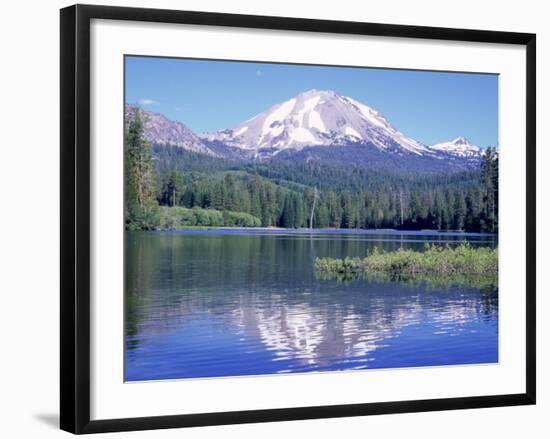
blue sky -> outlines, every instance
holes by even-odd
[[[140,104],[144,109],[161,113],[172,119],[180,121],[198,133],[233,127],[277,103],[287,100],[299,93],[311,89],[332,90],[341,95],[349,96],[379,111],[400,131],[424,144],[434,144],[463,136],[481,147],[494,146],[498,140],[498,76],[494,75],[359,68],[335,67],[225,61],[191,60],[170,58],[126,57],[126,102]]]

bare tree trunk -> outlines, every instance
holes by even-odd
[[[145,205],[145,196],[144,191],[145,193],[144,184],[144,179],[142,163],[142,158],[140,155],[139,159],[138,168],[138,173],[137,177],[138,183],[138,202],[141,209],[143,209]]]
[[[314,195],[313,200],[311,213],[310,218],[310,229],[314,228],[313,227],[313,220],[314,212],[316,201],[318,195],[317,191],[317,187],[315,187],[314,190]]]
[[[138,202],[141,209],[145,208],[144,207],[144,195],[143,186],[140,178],[138,181]]]
[[[400,207],[400,220],[402,226],[404,221],[403,204],[403,193],[401,188],[399,193]]]

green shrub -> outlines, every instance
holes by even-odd
[[[261,226],[261,220],[254,216],[246,213],[227,211],[222,212],[214,209],[205,209],[197,207],[189,208],[178,206],[168,207],[163,205],[159,210],[156,228],[160,230],[177,230],[194,227],[255,227]]]
[[[261,227],[261,220],[258,218],[250,214],[242,212],[224,211],[223,214],[224,222],[224,226],[231,227]]]
[[[457,275],[496,276],[498,272],[498,250],[485,247],[473,247],[465,243],[455,247],[431,245],[426,245],[423,251],[406,250],[402,249],[390,252],[382,252],[376,248],[367,258],[346,258],[342,259],[324,258],[317,258],[315,262],[315,272],[327,274],[383,273],[395,276],[401,276],[412,277],[426,275]]]
[[[130,207],[126,212],[126,229],[131,231],[142,230],[153,230],[158,229],[161,218],[161,212],[156,204],[152,204],[144,208]]]

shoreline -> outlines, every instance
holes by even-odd
[[[190,226],[192,227],[172,230],[156,230],[150,231],[156,233],[178,233],[201,232],[213,232],[236,233],[240,232],[259,233],[277,233],[300,234],[376,234],[399,235],[417,235],[440,236],[478,236],[497,237],[499,233],[481,232],[465,232],[449,230],[447,231],[426,229],[416,230],[382,229],[355,229],[333,228],[293,228],[271,227],[246,227],[238,226],[232,227]]]

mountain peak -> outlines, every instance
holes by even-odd
[[[325,90],[309,89],[311,90],[304,91],[295,96],[297,97],[304,96],[333,96],[338,96],[336,92],[332,90]]]
[[[462,136],[450,141],[444,142],[436,144],[431,146],[430,149],[441,152],[444,152],[455,156],[466,157],[478,156],[481,152],[481,148],[477,146],[472,144],[469,140]]]
[[[335,146],[351,144],[370,144],[381,150],[398,150],[419,155],[431,152],[428,148],[399,132],[382,116],[375,110],[349,97],[341,96],[332,90],[320,90],[312,89],[303,92],[284,102],[274,105],[266,111],[244,122],[231,130],[204,135],[209,140],[219,140],[229,145],[270,156],[287,149],[300,150],[307,147],[322,146]]]
[[[450,142],[456,145],[472,145],[470,141],[464,137],[459,137]]]

